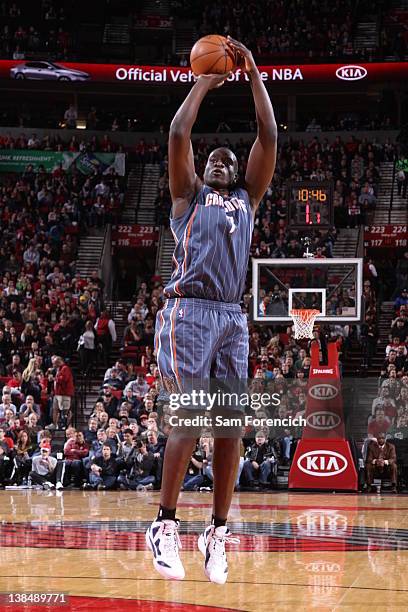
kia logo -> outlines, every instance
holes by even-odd
[[[304,453],[297,460],[297,467],[304,473],[312,476],[321,477],[329,477],[338,475],[345,471],[348,465],[347,459],[342,455],[334,451],[326,450],[315,450]]]
[[[336,427],[340,424],[341,420],[340,416],[335,413],[327,411],[316,411],[308,416],[306,420],[307,423],[311,428],[319,430],[328,430],[332,429]]]
[[[336,573],[341,571],[340,565],[336,563],[327,562],[323,561],[317,561],[309,563],[305,566],[306,571],[321,573]]]
[[[354,81],[362,79],[367,75],[367,71],[364,67],[355,65],[348,65],[340,67],[336,70],[336,75],[338,79],[349,81]]]
[[[317,384],[310,387],[309,391],[309,395],[315,399],[322,400],[329,400],[335,398],[338,394],[338,389],[336,386],[326,383]]]

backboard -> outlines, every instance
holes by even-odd
[[[361,321],[363,314],[362,294],[363,290],[363,261],[359,258],[300,258],[270,259],[252,258],[253,321],[275,324],[293,322],[289,312],[293,309],[309,309],[316,308],[321,314],[317,316],[316,322],[323,322],[343,324]]]

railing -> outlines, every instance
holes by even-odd
[[[137,216],[140,208],[141,200],[142,188],[144,177],[145,167],[145,163],[141,164],[141,172],[140,176],[139,189],[137,199],[137,204],[135,208],[135,215],[134,222],[136,225],[137,221]]]
[[[364,225],[360,225],[358,231],[358,237],[356,246],[355,257],[362,258],[364,257]]]
[[[359,20],[360,6],[361,3],[360,0],[357,0],[354,5],[352,17],[352,23],[351,38],[353,42],[353,50],[354,48],[354,41],[356,36],[358,20]]]
[[[104,299],[111,299],[112,295],[113,279],[112,261],[111,242],[111,226],[109,223],[105,228],[104,241],[98,268],[98,275],[104,282]]]
[[[393,168],[392,181],[390,199],[390,201],[388,213],[388,222],[390,225],[391,221],[391,214],[393,206],[394,194],[395,183],[396,171],[396,157],[394,156]]]
[[[113,320],[116,321],[117,319],[118,308],[117,307],[117,301],[116,299],[112,301],[109,308],[110,314]]]
[[[90,391],[91,387],[91,376],[84,376],[80,370],[75,378],[75,384],[76,390],[74,398],[73,420],[73,424],[76,428],[79,424],[79,419],[84,416],[87,402],[87,395]]]
[[[76,392],[74,400],[75,401],[74,422],[74,426],[78,426],[78,419],[79,415],[84,418],[86,406],[87,406],[87,397],[91,390],[92,382],[92,376],[89,372],[86,376],[81,371],[76,378]]]
[[[164,226],[160,226],[159,242],[158,247],[156,252],[155,273],[156,274],[160,275],[162,259],[162,251],[164,240],[166,228]]]
[[[71,404],[72,420],[72,424],[76,429],[78,426],[78,405],[80,401],[79,395],[77,391],[73,398],[73,400]],[[82,413],[82,408],[81,411]]]

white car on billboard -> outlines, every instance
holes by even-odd
[[[41,80],[75,81],[85,81],[90,79],[90,75],[86,72],[65,67],[56,63],[45,61],[36,61],[32,60],[19,64],[10,70],[10,77],[16,79]]]

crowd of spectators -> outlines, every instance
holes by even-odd
[[[134,304],[128,315],[128,326],[123,332],[121,357],[106,369],[97,398],[90,415],[87,430],[81,431],[68,426],[61,458],[57,457],[55,444],[49,429],[41,429],[37,424],[28,449],[24,426],[15,436],[7,421],[0,429],[0,442],[13,460],[2,472],[5,480],[20,483],[29,478],[33,484],[47,488],[80,487],[92,489],[138,489],[159,488],[164,450],[169,429],[170,411],[166,396],[162,394],[160,378],[153,350],[153,325],[156,313],[164,302],[163,287],[159,279],[148,283],[142,283],[136,292]],[[287,336],[270,335],[267,343],[257,331],[251,331],[249,371],[253,381],[250,393],[280,392],[283,399],[276,413],[282,418],[305,414],[305,387],[310,365],[307,346],[303,347]],[[263,488],[272,487],[275,481],[277,464],[288,464],[299,432],[290,429],[258,430],[252,427],[245,432],[242,445],[240,467],[236,486],[256,487],[258,481]],[[184,482],[184,491],[212,487],[212,439],[204,433],[191,459]],[[23,437],[24,462],[13,461]],[[21,420],[35,410],[23,405],[17,412]],[[94,327],[94,334],[98,332],[100,315]],[[247,294],[243,301],[244,311],[248,298]],[[13,464],[16,469],[9,475]],[[259,469],[254,467],[259,462]]]
[[[17,127],[21,129],[36,129],[41,127],[47,129],[73,129],[78,128],[95,131],[106,132],[156,132],[163,133],[168,130],[174,108],[169,102],[164,105],[162,97],[151,101],[148,107],[128,103],[119,105],[114,108],[109,104],[101,104],[97,106],[86,104],[79,100],[78,106],[61,104],[56,105],[54,100],[49,101],[45,99],[29,105],[24,99],[16,99],[11,102],[3,99],[0,111],[0,126],[9,127]],[[248,125],[244,131],[250,131]]]
[[[183,18],[186,14],[195,19],[197,36],[217,32],[240,39],[251,48],[259,61],[269,61],[273,57],[285,61],[310,61],[314,62],[333,61],[372,61],[390,57],[396,60],[403,60],[407,52],[407,12],[387,5],[381,0],[370,2],[360,0],[357,4],[351,1],[321,2],[270,0],[249,3],[228,1],[220,5],[214,2],[180,0],[172,3],[170,9],[173,16]],[[78,29],[78,16],[81,6],[76,2],[33,1],[29,7],[20,1],[4,0],[0,5],[0,15],[3,24],[0,30],[0,57],[18,60],[42,56],[54,60],[81,61],[84,57],[99,61],[110,59],[101,40],[94,40],[94,52],[83,44]],[[187,58],[172,57],[170,45],[161,38],[156,51],[150,59],[150,63],[185,63]],[[361,45],[356,37],[358,22],[366,20],[377,24],[378,34],[368,47]],[[105,24],[115,22],[115,7],[108,2],[101,2],[99,14],[93,19],[102,34]],[[133,62],[135,50],[132,45],[124,45],[120,52],[120,60]],[[130,25],[128,33],[131,41],[137,44],[137,30]],[[128,14],[139,20],[133,4],[129,3]],[[118,15],[125,9],[122,2],[118,8]],[[93,35],[91,26],[88,34]]]
[[[0,3],[0,17],[3,25],[0,29],[0,53],[2,58],[21,60],[33,54],[42,53],[55,59],[70,59],[72,53],[75,34],[75,30],[72,26],[71,18],[72,4],[67,2],[35,1],[31,2],[29,6],[21,1],[12,2],[5,0]]]
[[[78,138],[80,137],[75,135],[69,138],[65,138],[58,133],[46,133],[39,135],[35,132],[28,134],[23,132],[18,135],[14,135],[9,132],[0,134],[0,149],[25,149],[51,151],[88,152],[99,152],[110,153],[114,152],[121,153],[125,152],[123,145],[112,141],[108,134],[104,134],[100,139],[96,136]]]
[[[163,286],[159,278],[141,285],[135,296],[134,304],[128,316],[128,326],[123,333],[121,358],[106,370],[98,398],[91,416],[90,424],[103,439],[105,435],[100,429],[106,430],[108,438],[115,439],[117,450],[125,443],[130,456],[124,465],[118,450],[109,455],[110,465],[114,471],[101,480],[87,472],[83,461],[80,469],[84,488],[107,487],[143,489],[160,487],[162,458],[169,429],[169,416],[171,412],[161,390],[160,379],[153,348],[153,324],[155,315],[163,302]],[[256,417],[296,418],[305,414],[307,382],[310,368],[310,343],[294,340],[292,328],[260,327],[249,322],[250,337],[248,373],[251,380],[250,393],[280,393],[280,405],[273,409],[257,411]],[[398,286],[396,290],[395,313],[389,345],[386,350],[386,362],[380,376],[379,398],[373,402],[373,415],[370,419],[369,434],[373,438],[380,430],[385,432],[393,426],[398,429],[396,435],[406,438],[408,430],[408,372],[407,349],[408,293],[403,286],[407,279],[408,254],[398,266]],[[290,464],[302,428],[290,426],[277,428],[248,428],[243,434],[240,466],[236,487],[265,490],[277,486],[277,467]],[[348,341],[353,339],[365,347],[372,340],[371,348],[365,353],[367,367],[376,350],[378,336],[377,323],[377,302],[378,274],[373,261],[367,257],[364,267],[364,295],[366,307],[365,322],[360,326],[349,326],[345,335],[339,326],[328,328],[322,326],[314,333],[323,353],[328,341],[336,341],[342,362]],[[184,481],[184,490],[206,490],[212,487],[212,438],[204,432],[191,458]],[[249,314],[252,296],[249,290],[242,298],[242,311]]]
[[[11,415],[8,388],[13,387],[20,394],[18,374],[3,389],[3,406],[4,418],[0,423],[0,456],[0,483],[25,484],[28,478],[34,484],[45,488],[64,487],[140,489],[160,487],[162,459],[169,429],[170,410],[161,393],[161,386],[153,349],[155,316],[163,303],[163,284],[157,279],[149,283],[142,283],[136,292],[133,306],[128,315],[128,324],[121,339],[121,357],[106,370],[86,431],[78,431],[68,426],[62,458],[56,459],[56,448],[50,432],[57,424],[57,406],[52,404],[51,396],[26,397],[24,403],[14,406],[16,414]],[[269,334],[268,339],[262,337],[259,331],[251,330],[249,374],[253,377],[252,392],[258,393],[264,390],[281,392],[283,397],[278,413],[281,418],[303,414],[305,405],[305,387],[310,365],[307,346],[303,347],[290,338],[291,330],[283,336]],[[289,463],[298,432],[283,428],[272,432],[250,428],[245,434],[241,450],[240,470],[235,486],[257,487],[257,481],[264,489],[274,485],[277,465]],[[77,306],[63,329],[70,328],[74,319],[81,333],[78,351],[84,351],[86,346],[93,355],[81,358],[83,370],[94,364],[96,341],[103,345],[102,330],[111,334],[111,341],[116,340],[116,331],[109,315],[93,303],[92,309],[82,300],[92,288],[88,286],[80,293],[71,290],[69,304],[76,298]],[[185,491],[212,487],[212,439],[203,435],[191,459],[184,482]],[[52,357],[56,351],[69,353],[70,337],[75,344],[79,331],[69,336],[66,330],[61,346],[54,343],[47,353],[57,368],[65,365],[59,357]],[[46,359],[41,340],[37,337],[38,349],[29,362],[41,382],[44,376],[41,372],[42,361]],[[12,357],[11,373],[20,362],[20,358]],[[47,370],[45,378],[49,377],[47,391],[52,385],[52,372]],[[251,296],[246,293],[242,306],[246,310]],[[92,289],[92,297],[98,297],[98,283]],[[53,335],[53,327],[47,330],[47,339]],[[74,278],[73,285],[76,289],[81,279]],[[48,327],[46,316],[40,325]],[[104,362],[109,363],[109,347]],[[51,427],[43,428],[52,419]],[[106,325],[99,324],[106,317]]]
[[[0,206],[6,231],[9,224],[12,232],[20,223],[31,228],[25,231],[25,239],[39,234],[48,239],[48,230],[54,241],[65,253],[69,247],[64,242],[81,233],[88,232],[90,227],[102,228],[107,223],[117,222],[119,214],[124,202],[125,188],[125,178],[119,175],[114,167],[109,168],[107,174],[101,175],[96,168],[93,175],[84,175],[78,170],[74,161],[67,171],[60,162],[50,173],[42,164],[28,164],[22,175],[12,174],[0,174],[1,201]],[[0,149],[19,149],[53,151],[60,152],[64,151],[84,153],[103,152],[124,152],[123,147],[114,145],[106,134],[100,139],[95,137],[78,139],[75,135],[68,140],[54,134],[46,134],[41,137],[34,133],[27,135],[23,133],[17,136],[8,133],[0,135]],[[74,253],[68,263],[74,268]],[[41,243],[38,247],[41,253]]]
[[[307,143],[301,141],[295,142],[290,139],[280,147],[274,179],[261,207],[260,215],[264,217],[263,211],[267,209],[273,211],[274,205],[281,215],[286,215],[286,206],[285,181],[292,180],[310,179],[317,180],[328,180],[334,182],[334,223],[337,228],[355,226],[365,222],[367,216],[375,209],[378,186],[380,179],[379,165],[382,161],[394,159],[394,147],[390,140],[381,145],[375,138],[371,142],[366,139],[359,140],[352,135],[344,141],[339,135],[331,144],[324,138],[321,142],[316,136]]]
[[[117,339],[115,325],[107,311],[103,309],[101,294],[102,284],[95,273],[88,281],[77,276],[61,278],[57,270],[47,276],[57,279],[56,306],[63,305],[63,313],[59,317],[60,308],[42,310],[37,304],[30,323],[21,327],[27,349],[5,353],[5,374],[2,401],[0,407],[0,485],[26,486],[29,479],[35,485],[45,488],[61,488],[67,485],[94,488],[134,488],[155,483],[152,470],[158,474],[164,444],[161,433],[153,425],[155,415],[153,407],[158,391],[158,373],[153,361],[153,322],[158,308],[162,303],[162,286],[149,288],[145,283],[139,288],[134,306],[129,314],[129,325],[123,336],[123,357],[107,369],[86,432],[77,431],[71,427],[69,412],[66,433],[66,442],[62,449],[62,459],[56,455],[56,443],[52,431],[58,427],[58,411],[68,407],[58,405],[58,398],[62,396],[61,402],[66,402],[66,395],[57,386],[54,394],[54,380],[67,365],[56,351],[69,357],[76,348],[80,354],[81,368],[84,373],[95,363],[97,353],[103,353],[105,364],[109,364],[110,344]],[[16,326],[14,313],[23,311],[16,303],[25,304],[25,293],[12,298],[7,314],[10,320],[4,318],[4,331],[0,330],[2,345],[6,346],[8,329]],[[42,257],[37,265],[41,275],[47,271]],[[29,374],[30,386],[21,382]],[[143,431],[149,432],[142,438],[136,434]],[[37,327],[44,331],[44,340]],[[40,326],[37,319],[41,315]]]
[[[288,245],[292,238],[296,238],[286,225],[287,212],[286,185],[287,181],[307,180],[330,181],[334,182],[334,224],[336,228],[353,227],[366,223],[375,209],[380,178],[379,164],[383,161],[393,161],[395,153],[395,146],[389,138],[385,143],[381,143],[375,138],[369,141],[365,138],[360,140],[351,135],[346,139],[338,135],[332,142],[315,136],[308,142],[289,139],[279,145],[275,172],[273,180],[260,205],[256,219],[252,254],[258,247],[258,252],[264,256],[273,253],[280,258],[289,256]],[[244,176],[246,163],[252,143],[241,138],[234,145],[227,139],[222,140],[216,137],[210,142],[204,138],[193,142],[194,157],[197,173],[202,175],[209,152],[219,146],[226,146],[234,151],[238,159],[240,177]],[[157,223],[168,223],[170,204],[166,155],[162,151],[161,174],[158,187],[159,191],[156,201]],[[325,254],[331,256],[331,245],[335,229],[324,242]]]
[[[299,2],[284,2],[280,0],[273,0],[262,3],[227,2],[222,5],[214,3],[205,3],[198,27],[199,36],[215,32],[231,35],[239,39],[256,53],[258,58],[265,56],[287,56],[316,58],[337,57],[353,57],[354,53],[352,34],[352,2],[316,3],[303,1]]]
[[[320,2],[269,0],[254,3],[236,2],[227,2],[220,5],[214,2],[197,2],[190,0],[180,0],[173,4],[173,11],[181,18],[187,9],[196,18],[196,29],[198,36],[218,32],[239,39],[252,49],[258,60],[278,58],[282,61],[348,61],[352,60],[365,61],[379,60],[389,57],[402,61],[407,51],[407,14],[405,10],[389,6],[382,0],[371,2],[366,1],[352,2]],[[378,35],[369,47],[362,46],[356,38],[358,22],[360,22],[371,22],[376,25]]]
[[[74,396],[74,384],[69,363],[89,325],[95,330],[95,348],[104,345],[103,330],[103,282],[95,271],[87,279],[75,271],[79,236],[87,234],[92,226],[104,226],[105,222],[113,220],[120,208],[124,194],[123,179],[113,170],[106,175],[95,174],[88,176],[82,174],[74,167],[68,172],[59,164],[49,173],[41,166],[28,165],[23,173],[1,173],[0,178],[0,215],[2,230],[0,241],[0,379],[2,390],[0,409],[0,425],[7,444],[2,444],[1,459],[1,485],[6,477],[11,481],[20,482],[29,476],[32,454],[40,440],[40,430],[48,440],[51,430],[56,428],[61,416],[69,423],[72,418],[72,400]],[[7,136],[2,138],[2,146],[41,147],[65,151],[62,142],[52,142],[47,137],[40,145],[33,134],[29,139],[21,138],[18,145],[7,142]],[[10,461],[4,465],[5,453]]]
[[[40,429],[35,422],[35,442],[28,453],[26,435],[18,433],[13,443],[27,452],[25,468],[16,472],[20,479],[31,477],[32,483],[45,488],[80,487],[99,490],[116,488],[143,490],[160,487],[162,462],[169,426],[170,409],[161,389],[160,379],[153,349],[153,325],[156,313],[163,303],[163,284],[157,279],[140,285],[134,297],[134,303],[128,315],[128,325],[121,339],[121,357],[107,367],[86,430],[67,429],[61,457],[36,472],[41,457],[44,461],[56,454],[49,431]],[[279,393],[281,401],[275,409],[257,411],[256,417],[296,418],[305,414],[307,382],[310,368],[310,344],[293,339],[293,329],[260,327],[250,324],[250,347],[248,370],[251,380],[250,393]],[[392,431],[392,424],[405,437],[408,430],[408,382],[406,353],[408,294],[403,290],[396,298],[396,318],[393,322],[392,340],[387,348],[387,364],[381,373],[380,398],[373,403],[373,415],[368,431],[373,437],[379,429]],[[277,468],[290,463],[301,431],[298,426],[274,428],[247,428],[243,435],[240,466],[236,487],[264,490],[276,486]],[[212,438],[204,432],[191,458],[184,481],[184,490],[209,489],[212,485]],[[314,334],[323,352],[328,334],[337,344],[342,356],[344,337],[322,327]],[[367,259],[365,275],[371,274],[373,282],[365,280],[364,290],[368,304],[376,305],[373,290],[376,267]],[[24,431],[37,419],[31,415],[33,398],[29,397],[19,411],[29,422]],[[0,440],[12,446],[8,429],[0,426]],[[245,293],[242,302],[243,311],[248,312],[252,294]],[[401,283],[405,282],[407,270],[400,266]],[[9,398],[2,399],[8,409]],[[6,467],[2,473],[8,474]]]
[[[167,133],[173,116],[176,111],[176,103],[171,97],[165,98],[158,96],[149,100],[148,111],[140,105],[129,105],[114,109],[103,104],[96,106],[78,102],[78,106],[70,105],[41,104],[28,106],[25,100],[11,102],[4,100],[0,109],[0,126],[9,127],[17,127],[23,130],[42,127],[48,129],[74,129],[80,127],[88,130],[104,132],[105,146],[111,139],[108,133],[121,132],[156,132],[162,135]],[[330,112],[318,105],[311,113],[307,108],[298,110],[296,121],[296,131],[302,131],[319,133],[323,131],[386,130],[397,130],[396,123],[393,117],[389,102],[381,100],[367,112],[360,112],[355,110]],[[237,109],[231,108],[231,101],[229,97],[222,107],[212,109],[211,115],[199,116],[197,123],[197,131],[221,133],[255,133],[257,123],[251,114],[243,114]],[[286,132],[288,128],[286,121],[286,106],[280,102],[274,103],[279,132]],[[110,150],[116,150],[112,141]]]
[[[408,52],[408,12],[405,6],[400,7],[389,5],[388,11],[384,13],[382,21],[382,26],[380,30],[379,44],[384,57],[391,57],[397,61],[404,61]]]
[[[3,230],[0,247],[1,295],[0,358],[4,383],[0,417],[0,480],[20,483],[29,478],[34,484],[47,488],[71,486],[90,488],[160,488],[162,458],[169,427],[169,413],[165,398],[160,395],[160,381],[153,348],[155,316],[163,303],[163,285],[158,277],[138,287],[121,341],[121,357],[112,365],[109,350],[117,338],[115,322],[103,307],[102,282],[95,273],[87,280],[74,273],[78,233],[96,222],[90,209],[108,197],[120,179],[113,173],[107,177],[67,174],[60,166],[51,174],[28,167],[22,176],[2,175],[0,209]],[[302,235],[287,228],[285,183],[288,179],[311,178],[335,181],[335,203],[345,214],[344,223],[350,226],[350,202],[365,194],[367,207],[373,206],[379,178],[378,165],[384,159],[393,159],[393,144],[361,141],[352,136],[344,140],[338,136],[332,143],[315,137],[309,143],[288,141],[280,145],[275,177],[261,204],[256,219],[252,249],[253,256],[291,257],[303,255]],[[251,324],[249,372],[252,392],[279,392],[282,400],[274,415],[282,418],[304,415],[310,360],[309,344],[294,340],[292,329],[258,328]],[[58,425],[59,410],[64,410],[63,394],[55,392],[55,378],[77,348],[84,373],[92,366],[99,345],[107,368],[86,431],[67,429],[62,459],[57,459],[51,431]],[[301,431],[292,427],[275,429],[252,429],[245,432],[237,487],[275,486],[277,466],[289,463]],[[212,487],[212,439],[204,436],[193,453],[184,484],[185,490]],[[166,153],[159,143],[140,141],[136,150],[140,161],[160,162],[161,170],[157,203],[161,223],[168,215],[170,205]],[[378,274],[372,261],[367,259],[364,274],[366,320],[357,337],[368,347],[376,332]],[[311,248],[321,256],[331,257],[336,238],[336,228],[326,232],[314,232]],[[201,173],[210,150],[226,142],[201,140],[193,143],[197,171]],[[322,347],[327,337],[336,342],[343,357],[351,334],[321,329],[316,336]],[[406,268],[400,266],[397,294],[398,316],[404,316]],[[242,139],[233,146],[243,175],[250,144]],[[243,312],[249,313],[251,294],[247,290],[242,301]],[[43,145],[32,134],[33,148]],[[397,343],[393,340],[388,352],[392,355]],[[367,366],[371,355],[367,348]]]
[[[371,412],[368,418],[367,437],[363,446],[363,457],[366,469],[368,490],[373,486],[375,476],[381,481],[389,479],[394,492],[398,486],[408,486],[408,475],[405,458],[407,451],[408,429],[408,285],[408,251],[397,264],[394,310],[389,336],[378,379],[378,392],[372,403]],[[369,352],[369,360],[372,360],[378,335],[374,320],[366,326],[365,335],[368,339],[370,332],[372,348]]]
[[[321,115],[320,118],[312,117],[306,121],[301,122],[298,127],[299,131],[313,132],[330,131],[339,131],[370,130],[397,130],[397,123],[389,116],[385,114],[381,116],[371,116],[368,114],[359,113],[354,111],[345,113],[337,113]]]

